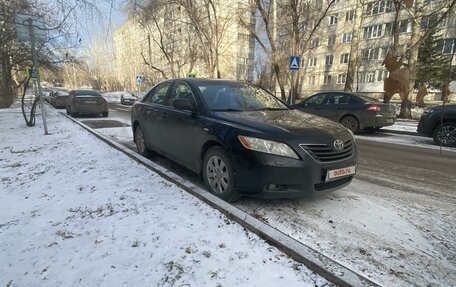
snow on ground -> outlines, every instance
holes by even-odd
[[[390,126],[384,127],[385,130],[392,130],[397,131],[408,132],[417,133],[417,131],[418,121],[412,120],[406,120],[398,119],[394,124]]]
[[[106,99],[108,103],[120,103],[121,95],[129,92],[123,91],[119,91],[115,92],[106,92],[101,95]]]
[[[405,193],[377,185],[355,180],[352,184],[338,191],[298,200],[273,200],[243,199],[235,205],[241,209],[261,219],[281,231],[321,252],[329,257],[385,286],[455,286],[456,278],[456,245],[454,239],[456,235],[454,224],[456,217],[455,201],[426,195]]]
[[[439,150],[441,147],[435,144],[432,138],[430,138],[419,136],[405,135],[392,133],[382,132],[378,132],[374,134],[358,134],[354,137],[357,139],[367,140],[379,142],[391,143],[404,145],[417,147],[428,148],[432,149]],[[442,151],[443,150],[452,152],[456,152],[456,148],[452,147],[442,147]]]
[[[455,200],[444,196],[432,196],[405,192],[362,181],[355,180],[352,184],[338,191],[298,200],[266,200],[243,198],[236,206],[296,239],[309,245],[330,257],[386,286],[451,286],[456,280],[456,246],[453,239],[456,235],[454,224],[456,217]],[[97,129],[97,131],[123,144],[132,145],[132,133],[130,128],[119,128]],[[421,137],[379,133],[374,135],[358,136],[370,139],[375,138],[384,142],[382,138],[403,139],[402,144],[409,144],[418,139],[427,139]],[[430,142],[418,142],[415,144],[425,147],[434,147],[430,138]]]
[[[5,286],[287,286],[327,286],[328,282],[302,265],[292,260],[278,250],[208,206],[129,158],[120,152],[109,147],[84,130],[53,110],[48,111],[48,124],[51,135],[45,137],[39,120],[34,128],[26,128],[19,110],[0,110],[0,140],[0,241],[0,285]]]

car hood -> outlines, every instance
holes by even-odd
[[[242,127],[262,133],[269,133],[280,134],[284,137],[294,136],[305,137],[313,137],[318,135],[335,139],[337,138],[344,139],[351,137],[350,132],[340,124],[324,118],[296,110],[273,110],[269,111],[256,111],[234,112],[216,112],[215,117]]]

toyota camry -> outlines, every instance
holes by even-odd
[[[160,154],[201,175],[209,191],[226,201],[234,201],[243,196],[270,198],[294,198],[313,193],[340,188],[350,183],[356,171],[357,163],[357,149],[352,133],[340,124],[314,115],[291,109],[284,103],[266,91],[256,86],[242,82],[222,80],[190,79],[175,79],[162,82],[154,87],[139,100],[132,108],[131,117],[134,139],[138,152],[147,157],[151,151]]]

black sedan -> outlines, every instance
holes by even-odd
[[[137,101],[137,97],[134,94],[130,93],[125,93],[121,95],[121,104],[124,105],[132,105]]]
[[[379,129],[382,127],[395,124],[395,105],[382,103],[376,99],[363,95],[345,92],[325,92],[313,95],[302,102],[291,107],[339,122],[354,133],[361,129],[371,132]]]
[[[139,153],[146,156],[152,151],[159,153],[201,175],[210,191],[221,198],[232,202],[242,195],[260,197],[299,197],[310,193],[340,188],[350,183],[356,170],[357,162],[357,150],[352,134],[341,125],[320,117],[294,110],[261,88],[242,82],[219,80],[187,79],[176,79],[163,82],[154,87],[132,107],[131,117],[134,139]]]
[[[452,104],[453,105],[439,106],[424,111],[420,118],[417,129],[419,133],[428,137],[433,137],[436,144],[444,146],[451,146],[456,147],[456,105]]]

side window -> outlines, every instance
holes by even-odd
[[[325,94],[321,94],[310,97],[308,100],[305,101],[306,106],[308,104],[316,105],[320,105],[324,102],[327,95]]]
[[[327,104],[332,104],[339,105],[348,104],[350,99],[350,96],[346,94],[332,94],[328,96],[328,99]]]
[[[169,106],[173,106],[173,103],[175,99],[182,99],[186,98],[192,100],[190,101],[194,101],[193,93],[187,84],[180,82],[182,83],[179,83],[175,84],[168,99],[167,104]]]
[[[147,103],[151,103],[165,105],[166,103],[166,96],[171,83],[167,82],[162,84],[161,84],[155,88],[145,97],[144,102]]]

